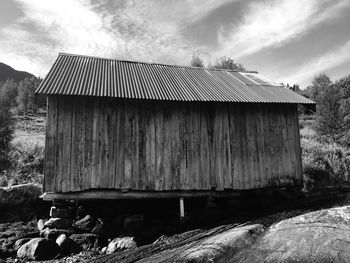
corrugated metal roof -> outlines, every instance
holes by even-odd
[[[314,102],[271,81],[254,71],[237,71],[191,67],[129,61],[60,53],[51,69],[36,91],[36,93],[47,94],[81,95],[108,97],[164,100],[187,101],[213,101],[275,103],[291,103],[314,104]]]

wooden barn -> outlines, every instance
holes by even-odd
[[[45,199],[92,199],[178,197],[228,194],[237,190],[284,186],[290,184],[299,185],[302,181],[302,170],[297,105],[302,104],[314,104],[314,102],[270,81],[257,72],[199,68],[182,66],[135,62],[60,53],[56,61],[36,92],[47,96],[48,107],[44,172],[44,183]]]

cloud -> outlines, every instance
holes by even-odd
[[[23,69],[42,75],[47,72],[58,52],[65,52],[139,60],[186,64],[190,58],[190,54],[201,48],[195,47],[179,35],[179,30],[188,23],[194,22],[225,3],[225,1],[210,0],[203,3],[199,0],[166,1],[162,2],[156,1],[99,1],[67,0],[54,1],[44,0],[29,1],[25,0],[15,0],[25,15],[14,24],[5,28],[0,31],[0,56],[16,68]],[[25,62],[19,63],[19,58],[23,58]],[[13,43],[20,43],[20,45],[13,45]]]
[[[329,52],[322,56],[311,60],[298,68],[297,71],[287,76],[280,76],[280,80],[283,81],[283,80],[292,83],[299,83],[311,80],[316,75],[343,64],[350,61],[350,41],[348,41],[340,48],[336,50]]]
[[[224,30],[218,32],[218,46],[208,45],[204,41],[196,44],[183,34],[183,30],[197,23],[204,23],[201,29],[206,30],[210,15],[220,15],[219,11],[228,4],[239,0],[206,0],[187,0],[167,1],[149,0],[145,1],[131,0],[127,1],[121,0],[37,0],[33,1],[23,0],[14,0],[25,16],[17,18],[16,22],[0,29],[0,60],[18,69],[28,71],[43,77],[47,72],[59,52],[63,52],[102,56],[144,61],[154,61],[175,64],[188,64],[193,53],[201,54],[206,60],[224,55],[233,56],[236,60],[270,47],[281,46],[290,41],[300,38],[310,30],[325,21],[335,18],[346,6],[350,6],[350,1],[346,0],[333,1],[329,0],[281,0],[253,1],[244,4],[243,16],[236,24],[228,25],[225,18]],[[327,57],[332,61],[333,57]],[[317,61],[315,57],[313,64]],[[207,37],[212,38],[213,34]]]
[[[228,54],[236,58],[240,58],[257,52],[267,47],[280,46],[287,42],[292,41],[306,33],[309,29],[322,22],[337,16],[340,11],[346,6],[350,5],[350,1],[342,0],[334,2],[328,0],[276,0],[270,1],[253,2],[248,8],[242,22],[237,25],[232,25],[232,29],[229,33],[222,31],[218,35],[221,45],[219,52],[221,54]]]

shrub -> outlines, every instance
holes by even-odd
[[[331,185],[337,185],[347,183],[349,183],[350,167],[350,157],[346,154],[346,150],[343,148],[338,146],[322,144],[310,140],[302,142],[303,148],[302,158],[304,166],[304,181],[308,184],[308,188],[312,187],[313,185],[318,187],[322,186]],[[319,177],[315,174],[318,172],[320,173]],[[319,179],[320,183],[316,184]],[[329,180],[324,180],[329,177]],[[329,174],[329,176],[325,174]]]
[[[323,188],[329,186],[333,183],[332,181],[332,177],[329,171],[323,168],[313,165],[306,165],[303,170],[304,184],[305,189],[308,190]]]
[[[5,169],[7,169],[9,165],[8,154],[10,147],[10,143],[13,137],[13,119],[11,114],[8,110],[3,108],[0,100],[0,154],[0,172]]]
[[[0,175],[0,186],[9,186],[18,184],[29,183],[33,183],[42,184],[43,180],[43,170],[44,152],[44,148],[36,144],[34,147],[27,147],[27,145],[23,145],[18,143],[18,144],[12,146],[11,150],[9,154],[9,160],[11,164],[8,170],[3,171]]]

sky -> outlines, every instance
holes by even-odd
[[[18,70],[24,70],[44,78],[60,52],[149,62],[188,65],[193,55],[199,55],[206,63],[212,63],[218,56],[230,56],[250,70],[256,70],[274,81],[299,85],[304,88],[311,84],[312,79],[319,74],[325,73],[335,80],[350,74],[350,0],[146,0],[0,0],[0,61],[9,65]]]

